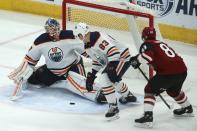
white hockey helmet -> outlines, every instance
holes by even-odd
[[[78,23],[75,27],[73,31],[73,33],[76,37],[80,37],[78,36],[81,35],[84,37],[89,31],[89,28],[87,24],[85,23]]]

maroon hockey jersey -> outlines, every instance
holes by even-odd
[[[141,45],[140,50],[142,58],[144,58],[150,64],[154,67],[154,69],[157,73],[158,74],[167,75],[183,73],[183,72],[187,71],[187,68],[182,58],[170,47],[167,44],[160,41],[153,41],[147,40]]]

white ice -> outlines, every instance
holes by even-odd
[[[65,101],[65,105],[59,105],[56,103],[53,110],[35,109],[35,108],[30,107],[40,100],[33,99],[36,101],[29,101],[28,106],[22,106],[19,101],[14,103],[4,99],[8,96],[9,92],[2,92],[2,90],[6,90],[12,88],[14,83],[7,78],[8,73],[14,68],[18,66],[26,52],[34,40],[40,33],[44,32],[43,27],[47,17],[44,17],[26,14],[4,11],[0,10],[0,76],[0,116],[0,131],[76,131],[107,131],[111,130],[116,131],[129,131],[133,130],[137,131],[148,130],[134,127],[134,119],[140,117],[143,112],[143,105],[129,106],[120,109],[120,119],[111,122],[107,122],[104,117],[105,110],[107,110],[107,106],[98,106],[100,105],[89,106],[87,100],[76,101],[80,98],[71,97],[76,103],[76,105],[69,105],[66,100]],[[188,97],[194,108],[194,114],[197,115],[197,94],[196,96],[197,88],[197,69],[196,71],[197,63],[197,46],[174,41],[166,40],[184,59],[184,60],[188,66],[188,76],[183,88],[187,92]],[[179,119],[174,118],[171,110],[168,109],[161,100],[157,101],[154,111],[154,126],[152,130],[159,131],[167,130],[170,131],[194,131],[197,126],[197,118],[195,117],[191,118]],[[143,89],[146,82],[145,80],[133,79],[124,79],[128,84],[130,89],[137,94],[143,95]],[[52,106],[46,105],[56,100],[54,91],[51,98],[48,101],[39,96],[41,101],[39,104],[43,103],[43,105],[37,105],[39,107],[48,106],[51,108]],[[175,105],[175,108],[180,106],[175,104],[171,98],[165,97],[168,103]],[[65,95],[69,94],[69,92],[64,91]],[[63,102],[66,97],[62,96]],[[89,111],[83,112],[84,108]],[[97,109],[97,113],[93,111]],[[61,107],[61,110],[57,109]],[[90,105],[93,104],[89,102]]]

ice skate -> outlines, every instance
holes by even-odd
[[[137,100],[137,99],[130,91],[126,97],[123,96],[119,98],[119,102],[122,104],[125,104],[129,102],[136,102]]]
[[[145,128],[152,128],[153,126],[153,112],[149,111],[147,112],[146,113],[145,111],[144,116],[140,117],[142,118],[136,119],[135,120],[135,126]]]
[[[194,117],[192,105],[182,108],[176,109],[173,111],[174,116],[177,117]]]
[[[117,104],[112,103],[110,104],[109,105],[109,110],[108,111],[105,115],[105,116],[109,122],[110,121],[115,120],[119,118],[119,110]]]

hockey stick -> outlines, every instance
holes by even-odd
[[[168,108],[171,109],[174,107],[172,106],[170,106],[166,101],[160,93],[159,95],[158,95]],[[149,80],[147,76],[145,74],[141,69],[142,68],[138,67],[139,70],[146,80],[149,82]]]

